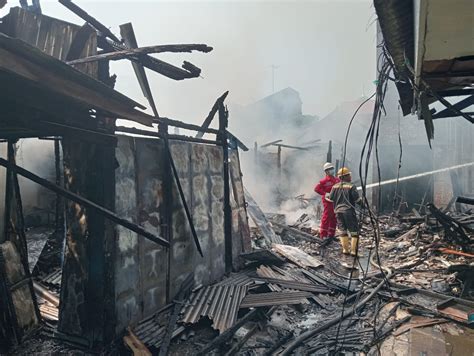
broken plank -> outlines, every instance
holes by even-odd
[[[213,48],[208,46],[204,44],[173,44],[171,45],[161,45],[147,46],[123,50],[96,55],[78,59],[66,62],[70,65],[73,65],[92,62],[104,60],[118,60],[122,59],[127,58],[133,55],[140,55],[154,53],[174,52],[175,53],[198,51],[206,53],[210,52]]]
[[[170,246],[169,242],[161,237],[147,231],[140,226],[126,219],[121,218],[113,212],[93,202],[44,179],[23,168],[11,163],[8,161],[0,158],[0,165],[52,191],[66,198],[92,210],[110,220],[154,242],[167,248]]]
[[[457,203],[467,204],[470,205],[474,205],[474,199],[466,197],[458,196],[456,200]]]
[[[450,254],[455,255],[462,256],[470,258],[474,258],[474,254],[472,254],[447,248],[438,248],[438,251],[444,254]]]
[[[393,332],[393,336],[398,336],[412,329],[417,328],[435,325],[447,322],[447,320],[441,319],[437,319],[421,317],[412,317],[411,321],[408,323],[401,326]]]
[[[290,226],[284,225],[274,221],[272,221],[272,224],[282,231],[279,233],[284,237],[288,236],[289,237],[295,240],[303,240],[308,242],[321,244],[325,241],[305,232]]]
[[[278,255],[273,252],[273,251],[266,249],[259,249],[261,250],[256,250],[248,253],[244,253],[240,254],[240,257],[246,260],[251,261],[256,261],[262,263],[275,264],[279,265],[285,263],[285,260]]]
[[[274,305],[265,315],[265,316],[264,320],[259,323],[255,323],[249,331],[240,339],[238,343],[231,348],[225,355],[226,356],[231,356],[237,354],[239,351],[243,346],[252,336],[258,329],[262,329],[264,327],[263,326],[278,307]]]
[[[273,243],[282,243],[281,239],[275,232],[262,211],[256,202],[246,188],[244,188],[245,199],[247,203],[247,211],[254,222],[257,225],[267,241],[270,246],[272,242]]]
[[[207,355],[211,351],[228,340],[246,323],[252,319],[252,318],[260,313],[260,309],[254,309],[249,311],[245,316],[240,319],[232,326],[214,339],[200,350],[197,353],[198,356]]]
[[[152,354],[148,349],[141,341],[133,332],[130,328],[127,328],[128,334],[129,335],[124,336],[123,339],[125,345],[132,351],[134,356],[152,356]]]
[[[278,244],[273,244],[272,247],[275,251],[283,256],[295,264],[303,268],[311,267],[316,268],[320,267],[324,265],[320,260],[310,255],[296,247],[288,245]]]
[[[208,115],[201,126],[202,130],[203,131],[200,131],[196,134],[196,138],[202,138],[205,132],[204,130],[208,129],[218,110],[219,104],[224,102],[224,101],[229,93],[229,91],[226,91],[217,99]]]

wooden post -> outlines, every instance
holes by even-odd
[[[169,126],[165,123],[159,123],[158,130],[163,138],[163,149],[162,153],[163,165],[163,174],[162,178],[163,190],[163,205],[160,210],[161,220],[161,231],[162,237],[168,241],[171,247],[172,233],[173,189],[172,178],[172,169],[170,160],[171,150],[168,137],[169,131]],[[171,288],[171,272],[172,248],[168,248],[166,252],[167,256],[166,287],[166,302],[169,304],[174,296],[170,296]]]
[[[5,221],[3,236],[3,241],[7,240],[7,235],[8,237],[10,227],[11,211],[11,204],[13,193],[13,180],[12,182],[13,172],[9,169],[7,169],[5,179],[6,183],[5,188],[5,200],[4,223]],[[15,162],[14,142],[10,140],[7,143],[7,160],[11,163]]]
[[[330,139],[328,149],[326,162],[328,162],[332,163],[332,142]]]
[[[230,186],[229,163],[229,152],[227,132],[228,120],[228,112],[223,102],[219,102],[218,112],[219,114],[219,139],[223,144],[223,163],[224,185],[224,223],[225,245],[225,256],[226,272],[232,271],[232,264],[233,260],[232,253],[233,249],[232,244],[232,212],[230,202]]]
[[[254,161],[255,167],[258,167],[258,143],[256,142],[254,142]]]
[[[64,201],[60,194],[56,194],[55,211],[55,227],[56,241],[62,246],[64,241],[65,236],[64,231],[65,233],[65,210]],[[55,182],[57,186],[62,186],[62,176],[61,163],[60,142],[60,138],[55,138],[54,143],[55,165]]]
[[[67,226],[66,239],[67,246],[62,274],[60,311],[58,329],[62,333],[81,338],[90,346],[99,346],[109,342],[115,337],[115,288],[114,283],[115,263],[115,225],[106,219],[95,209],[87,208],[73,201],[68,201],[66,209]],[[115,211],[115,146],[92,144],[71,136],[63,137],[64,178],[66,189],[96,203],[111,212]],[[99,115],[96,122],[91,123],[91,130],[100,129],[111,135],[115,130],[115,120]],[[88,73],[103,82],[112,85],[107,61],[100,65],[97,73]]]
[[[278,204],[279,206],[282,202],[282,197],[281,193],[282,187],[282,147],[279,145],[277,145],[277,169],[278,185],[277,183],[278,189],[278,195],[277,193]]]

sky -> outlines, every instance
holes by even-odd
[[[202,68],[201,78],[175,81],[149,71],[148,75],[160,115],[200,124],[217,97],[229,89],[228,103],[232,104],[247,105],[272,93],[272,65],[277,67],[274,72],[275,91],[291,86],[301,93],[304,113],[323,117],[344,101],[349,101],[373,92],[373,82],[375,74],[375,12],[371,1],[354,0],[302,1],[298,0],[288,1],[150,1],[73,0],[78,5],[119,35],[119,25],[128,22],[133,24],[139,45],[173,44],[178,43],[204,43],[215,48],[211,53],[175,54],[165,54],[157,57],[179,66],[186,60]],[[125,60],[112,63],[112,72],[118,75],[116,89],[146,106],[146,100],[142,95],[130,63]],[[55,0],[41,0],[43,14],[82,25],[83,21]],[[8,0],[7,6],[0,11],[1,17],[8,12],[8,7],[19,4],[18,0]],[[235,125],[230,112],[230,128]]]

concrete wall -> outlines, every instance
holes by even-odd
[[[167,293],[171,299],[176,295],[182,282],[190,272],[194,272],[196,284],[208,284],[220,279],[225,273],[224,251],[223,176],[222,164],[223,160],[222,147],[182,142],[171,142],[170,147],[203,252],[204,258],[198,254],[175,182],[173,177],[172,201],[171,246],[169,251],[121,227],[117,227],[117,237],[115,265],[115,288],[117,321],[116,330],[118,331],[152,313],[167,303]],[[116,213],[138,223],[149,231],[162,236],[163,198],[163,181],[165,170],[163,164],[163,141],[154,139],[126,137],[122,135],[119,139],[116,155],[119,167],[116,171]],[[250,244],[238,155],[234,151],[230,156],[231,161],[233,224],[233,244],[234,260],[242,252],[248,249]]]

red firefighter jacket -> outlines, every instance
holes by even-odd
[[[325,202],[325,195],[326,193],[330,193],[332,188],[335,184],[340,182],[341,181],[337,178],[332,176],[326,176],[315,186],[314,191],[317,193],[322,196],[323,202]]]

